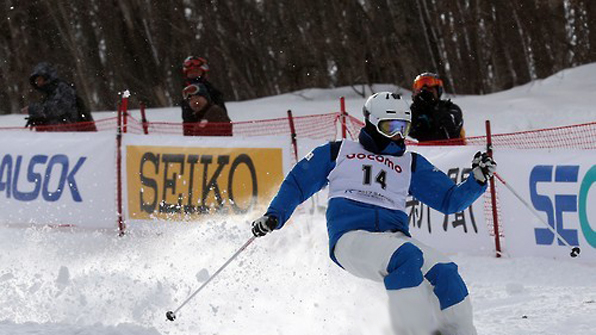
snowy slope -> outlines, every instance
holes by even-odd
[[[381,285],[349,276],[328,259],[326,228],[323,215],[299,215],[284,229],[254,243],[214,281],[181,310],[175,323],[165,321],[165,312],[178,306],[250,237],[249,223],[259,212],[245,217],[212,218],[200,224],[156,225],[151,231],[139,232],[120,238],[113,232],[60,231],[40,228],[22,229],[0,226],[0,334],[88,335],[277,334],[287,335],[320,334],[390,334],[385,293]],[[564,262],[537,258],[501,259],[460,255],[453,255],[469,285],[475,309],[476,324],[480,335],[595,335],[596,330],[596,267],[571,261]],[[483,96],[458,96],[453,99],[463,108],[468,135],[483,135],[485,119],[490,118],[497,133],[596,121],[596,111],[590,99],[596,89],[596,63],[558,73],[549,78],[507,91]],[[299,115],[337,111],[339,107],[338,96],[346,95],[348,112],[359,117],[363,98],[357,96],[350,87],[330,90],[314,89],[249,101],[228,104],[232,119],[237,121],[261,118],[283,117],[288,109]],[[149,110],[148,119],[155,121],[179,121],[178,108]],[[22,116],[0,116],[0,125],[22,125]],[[95,113],[96,119],[111,116],[111,112]]]

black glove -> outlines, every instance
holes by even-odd
[[[415,99],[416,100],[420,103],[432,105],[434,105],[438,102],[434,94],[431,90],[425,88],[420,91],[420,92],[416,94]]]
[[[484,185],[493,175],[495,173],[497,164],[486,152],[482,153],[480,151],[475,154],[472,163],[472,173],[474,178],[480,183]]]
[[[28,117],[25,117],[26,123],[25,127],[29,127],[33,128],[33,127],[41,125],[45,125],[47,121],[45,117],[41,116],[34,116],[32,115]]]
[[[268,233],[272,231],[277,227],[278,223],[278,219],[273,216],[269,216],[265,215],[252,222],[252,232],[254,236],[259,237],[264,236]]]
[[[39,125],[43,125],[47,123],[47,119],[44,113],[43,112],[43,107],[37,103],[32,103],[27,108],[29,116],[25,118],[27,121],[25,127],[34,127]]]

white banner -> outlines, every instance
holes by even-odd
[[[414,237],[439,250],[450,253],[461,252],[480,255],[491,255],[495,254],[494,237],[489,234],[492,228],[487,226],[485,219],[485,198],[481,197],[470,207],[462,212],[446,216],[409,196],[406,210],[409,217],[410,231]],[[410,146],[410,149],[421,154],[450,177],[454,182],[459,182],[466,178],[471,167],[471,162],[475,153],[484,148],[468,146],[439,147],[421,146]],[[326,142],[304,139],[298,139],[300,159],[311,150]],[[316,207],[326,207],[327,190],[326,188],[316,195]],[[312,205],[307,201],[305,205]]]
[[[125,218],[129,221],[161,219],[178,220],[208,213],[239,214],[255,209],[265,208],[294,161],[288,137],[260,137],[247,139],[236,137],[199,137],[127,135],[123,135],[123,201]],[[80,227],[117,229],[116,198],[116,142],[114,133],[41,133],[19,132],[0,132],[0,223],[26,226],[35,225],[63,225]],[[569,259],[569,248],[557,240],[552,232],[545,227],[544,221],[561,235],[569,245],[581,247],[580,261],[596,262],[596,150],[546,149],[542,150],[500,149],[495,151],[499,175],[526,201],[527,206],[503,185],[497,182],[497,189],[503,237],[501,241],[503,253],[512,256],[537,256]],[[490,255],[494,254],[494,239],[485,219],[486,199],[482,196],[471,207],[460,213],[445,215],[429,208],[412,198],[408,199],[407,209],[412,235],[427,244],[445,252],[465,252],[471,254]],[[412,147],[413,151],[419,152],[456,182],[461,182],[470,171],[472,157],[481,147]],[[315,141],[299,140],[299,159],[315,145]],[[325,204],[324,196],[318,195],[314,204],[317,208]]]
[[[435,210],[410,197],[407,204],[407,213],[410,218],[410,231],[414,237],[432,247],[445,252],[464,252],[470,254],[487,255],[494,254],[494,238],[490,236],[485,219],[484,204],[485,198],[481,197],[467,209],[458,213],[446,215]],[[421,154],[437,167],[448,175],[454,182],[458,183],[466,179],[471,169],[471,162],[474,154],[483,148],[468,146],[452,146],[439,147],[413,146],[409,148]]]
[[[116,187],[115,138],[113,133],[62,133],[10,132],[0,132],[0,222],[5,224],[26,225],[59,225],[89,228],[107,228],[116,229],[115,193]]]
[[[513,149],[500,149],[494,153],[498,164],[498,172],[505,182],[526,201],[530,208],[526,206],[511,192],[504,185],[497,183],[504,237],[503,242],[503,251],[512,256],[543,256],[564,259],[569,259],[570,248],[557,241],[553,233],[545,225],[546,221],[570,246],[579,246],[581,250],[580,260],[596,261],[596,150],[549,149],[519,150]]]

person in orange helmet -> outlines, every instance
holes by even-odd
[[[410,107],[412,114],[412,128],[409,136],[421,142],[445,140],[460,139],[465,138],[465,132],[463,126],[463,117],[462,112],[459,106],[453,103],[450,99],[446,100],[441,99],[444,87],[443,82],[437,74],[426,72],[417,76],[413,82],[412,93],[412,98],[413,102]]]

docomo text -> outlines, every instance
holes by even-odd
[[[388,168],[397,172],[397,173],[401,173],[402,171],[402,167],[397,164],[395,164],[392,160],[387,157],[379,155],[367,154],[361,153],[357,153],[359,154],[350,154],[346,155],[347,160],[348,159],[357,159],[361,160],[368,159],[366,160],[376,161],[383,164],[388,167]]]

